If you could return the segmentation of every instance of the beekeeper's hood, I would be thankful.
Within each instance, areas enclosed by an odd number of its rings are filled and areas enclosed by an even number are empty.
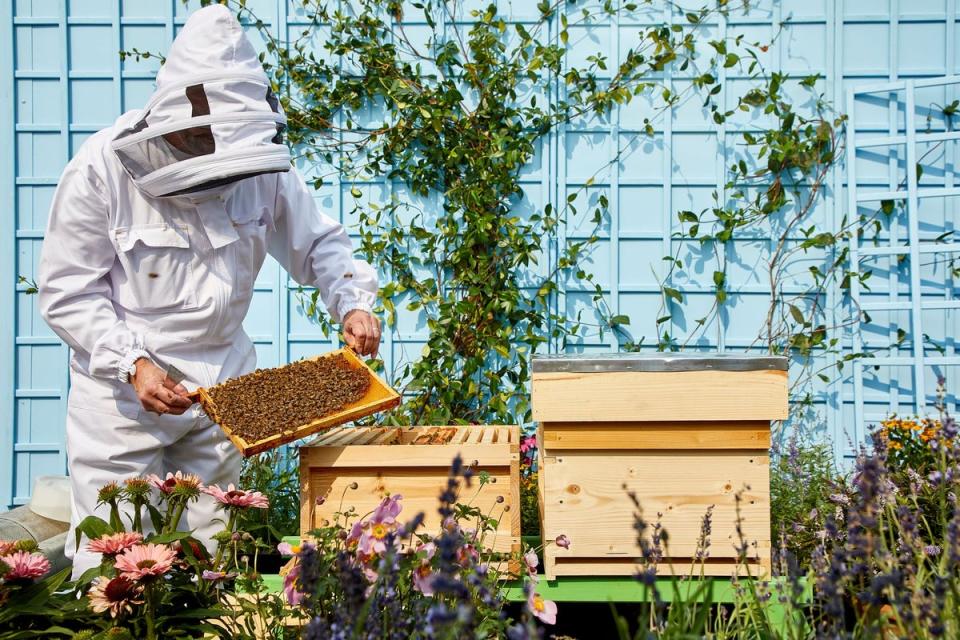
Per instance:
[[[148,195],[156,197],[195,193],[259,174],[290,170],[290,155],[282,136],[286,121],[253,47],[233,14],[223,5],[211,5],[193,13],[172,45],[167,58],[157,75],[157,89],[135,123],[119,132],[111,144],[125,169],[140,189]]]

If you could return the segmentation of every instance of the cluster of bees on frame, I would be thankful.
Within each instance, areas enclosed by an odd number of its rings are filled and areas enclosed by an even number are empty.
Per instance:
[[[361,399],[370,387],[371,379],[367,370],[351,368],[344,356],[338,355],[295,362],[278,368],[264,369],[230,380],[206,390],[213,406],[204,408],[215,421],[248,442],[256,442],[271,436],[290,431],[333,413]]]

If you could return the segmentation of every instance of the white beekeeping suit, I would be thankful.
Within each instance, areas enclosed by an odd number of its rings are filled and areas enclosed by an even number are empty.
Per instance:
[[[224,6],[214,5],[194,12],[175,41],[157,77],[157,90],[143,109],[125,113],[111,127],[90,137],[65,169],[52,204],[39,272],[41,314],[73,351],[67,423],[68,460],[73,486],[73,525],[91,513],[105,514],[96,507],[98,486],[134,475],[181,470],[199,475],[207,483],[235,482],[239,474],[239,454],[196,405],[181,415],[158,415],[145,411],[128,379],[133,363],[144,356],[160,366],[173,365],[186,374],[185,387],[208,386],[254,369],[256,351],[241,325],[252,298],[255,279],[268,251],[301,284],[316,286],[335,321],[355,309],[370,311],[377,289],[377,276],[368,264],[354,259],[352,245],[342,226],[317,210],[308,187],[290,164],[290,154],[282,139],[285,120],[254,51],[233,15]],[[204,539],[219,529],[212,499],[204,495],[182,524]],[[100,560],[84,550],[85,541],[74,558],[75,576]]]

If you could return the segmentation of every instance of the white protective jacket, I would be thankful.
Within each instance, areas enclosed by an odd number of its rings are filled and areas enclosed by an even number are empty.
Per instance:
[[[367,263],[354,259],[351,243],[341,224],[318,212],[310,191],[290,164],[289,149],[282,143],[283,116],[254,50],[228,9],[215,4],[193,14],[178,37],[157,77],[157,90],[144,109],[123,114],[112,127],[94,135],[80,149],[63,174],[52,205],[40,266],[40,307],[47,322],[73,349],[76,369],[111,386],[123,379],[134,360],[148,354],[163,364],[174,364],[188,375],[187,384],[207,385],[248,371],[254,364],[253,346],[241,327],[252,298],[254,281],[268,252],[301,284],[316,287],[335,321],[353,309],[371,310],[377,288],[376,273]]]
[[[71,385],[66,426],[68,462],[73,487],[73,526],[91,514],[105,515],[96,490],[105,483],[139,475],[181,471],[197,474],[207,483],[237,482],[240,468],[239,454],[197,406],[181,416],[152,414],[144,411],[127,379],[132,363],[146,356],[162,367],[172,364],[186,374],[185,387],[209,386],[255,368],[255,348],[241,326],[253,296],[254,282],[268,252],[302,285],[316,286],[334,321],[354,309],[371,310],[377,290],[377,276],[368,263],[354,259],[352,245],[342,225],[317,211],[310,189],[290,166],[290,154],[281,137],[285,120],[253,49],[233,15],[223,6],[213,5],[194,12],[175,41],[157,78],[157,90],[144,109],[123,114],[111,127],[90,137],[66,167],[53,200],[38,273],[40,309],[49,326],[72,348]],[[207,542],[220,526],[212,499],[203,495],[186,513],[182,525]],[[70,543],[66,554],[74,559],[74,577],[100,562],[98,557]]]

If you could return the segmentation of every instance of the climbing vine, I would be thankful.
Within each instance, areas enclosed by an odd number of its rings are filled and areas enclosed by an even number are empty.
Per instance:
[[[318,190],[334,184],[353,199],[346,208],[358,226],[361,252],[385,274],[380,300],[388,325],[402,334],[426,335],[425,342],[391,375],[410,398],[388,420],[418,423],[530,421],[527,393],[530,355],[590,335],[602,338],[614,332],[623,348],[677,350],[694,343],[725,316],[731,289],[726,266],[735,240],[756,235],[771,245],[763,271],[770,298],[754,348],[797,356],[809,365],[813,355],[839,351],[839,323],[831,323],[826,297],[831,283],[870,276],[848,270],[843,239],[863,222],[844,220],[837,229],[824,229],[811,221],[828,188],[828,177],[842,153],[843,121],[816,91],[818,77],[794,78],[764,68],[760,60],[771,43],[749,42],[741,34],[709,40],[701,26],[752,10],[748,1],[731,8],[725,1],[693,11],[662,0],[619,3],[558,0],[538,3],[536,20],[510,23],[493,5],[466,13],[458,2],[374,0],[334,3],[304,0],[296,4],[303,30],[282,42],[243,0],[231,0],[240,17],[259,30],[267,45],[262,60],[289,117],[289,139]],[[723,128],[740,113],[762,114],[770,125],[742,133],[728,132],[729,176],[708,210],[678,212],[678,239],[695,242],[715,256],[714,305],[682,341],[671,333],[672,318],[686,303],[681,285],[690,266],[680,254],[665,256],[660,281],[661,310],[650,309],[655,339],[634,333],[629,316],[613,312],[603,288],[587,266],[610,214],[604,189],[588,212],[578,212],[578,197],[636,145],[630,139],[576,192],[535,204],[525,196],[521,183],[548,135],[582,119],[603,117],[636,99],[649,106],[637,138],[656,137],[660,120],[688,99],[701,101],[706,119]],[[571,28],[602,24],[615,18],[647,22],[615,67],[602,51],[573,64]],[[571,316],[557,304],[562,281],[576,280],[590,291],[596,313]],[[725,107],[723,77],[735,72],[752,80],[748,91]],[[802,287],[785,288],[799,257],[816,255]],[[785,87],[791,83],[805,89],[810,106],[796,109]],[[304,309],[327,330],[331,328],[312,295],[305,298]],[[573,238],[565,233],[572,220],[587,218],[593,230]],[[691,78],[679,91],[668,79],[672,72]],[[809,375],[827,375],[808,366]]]

